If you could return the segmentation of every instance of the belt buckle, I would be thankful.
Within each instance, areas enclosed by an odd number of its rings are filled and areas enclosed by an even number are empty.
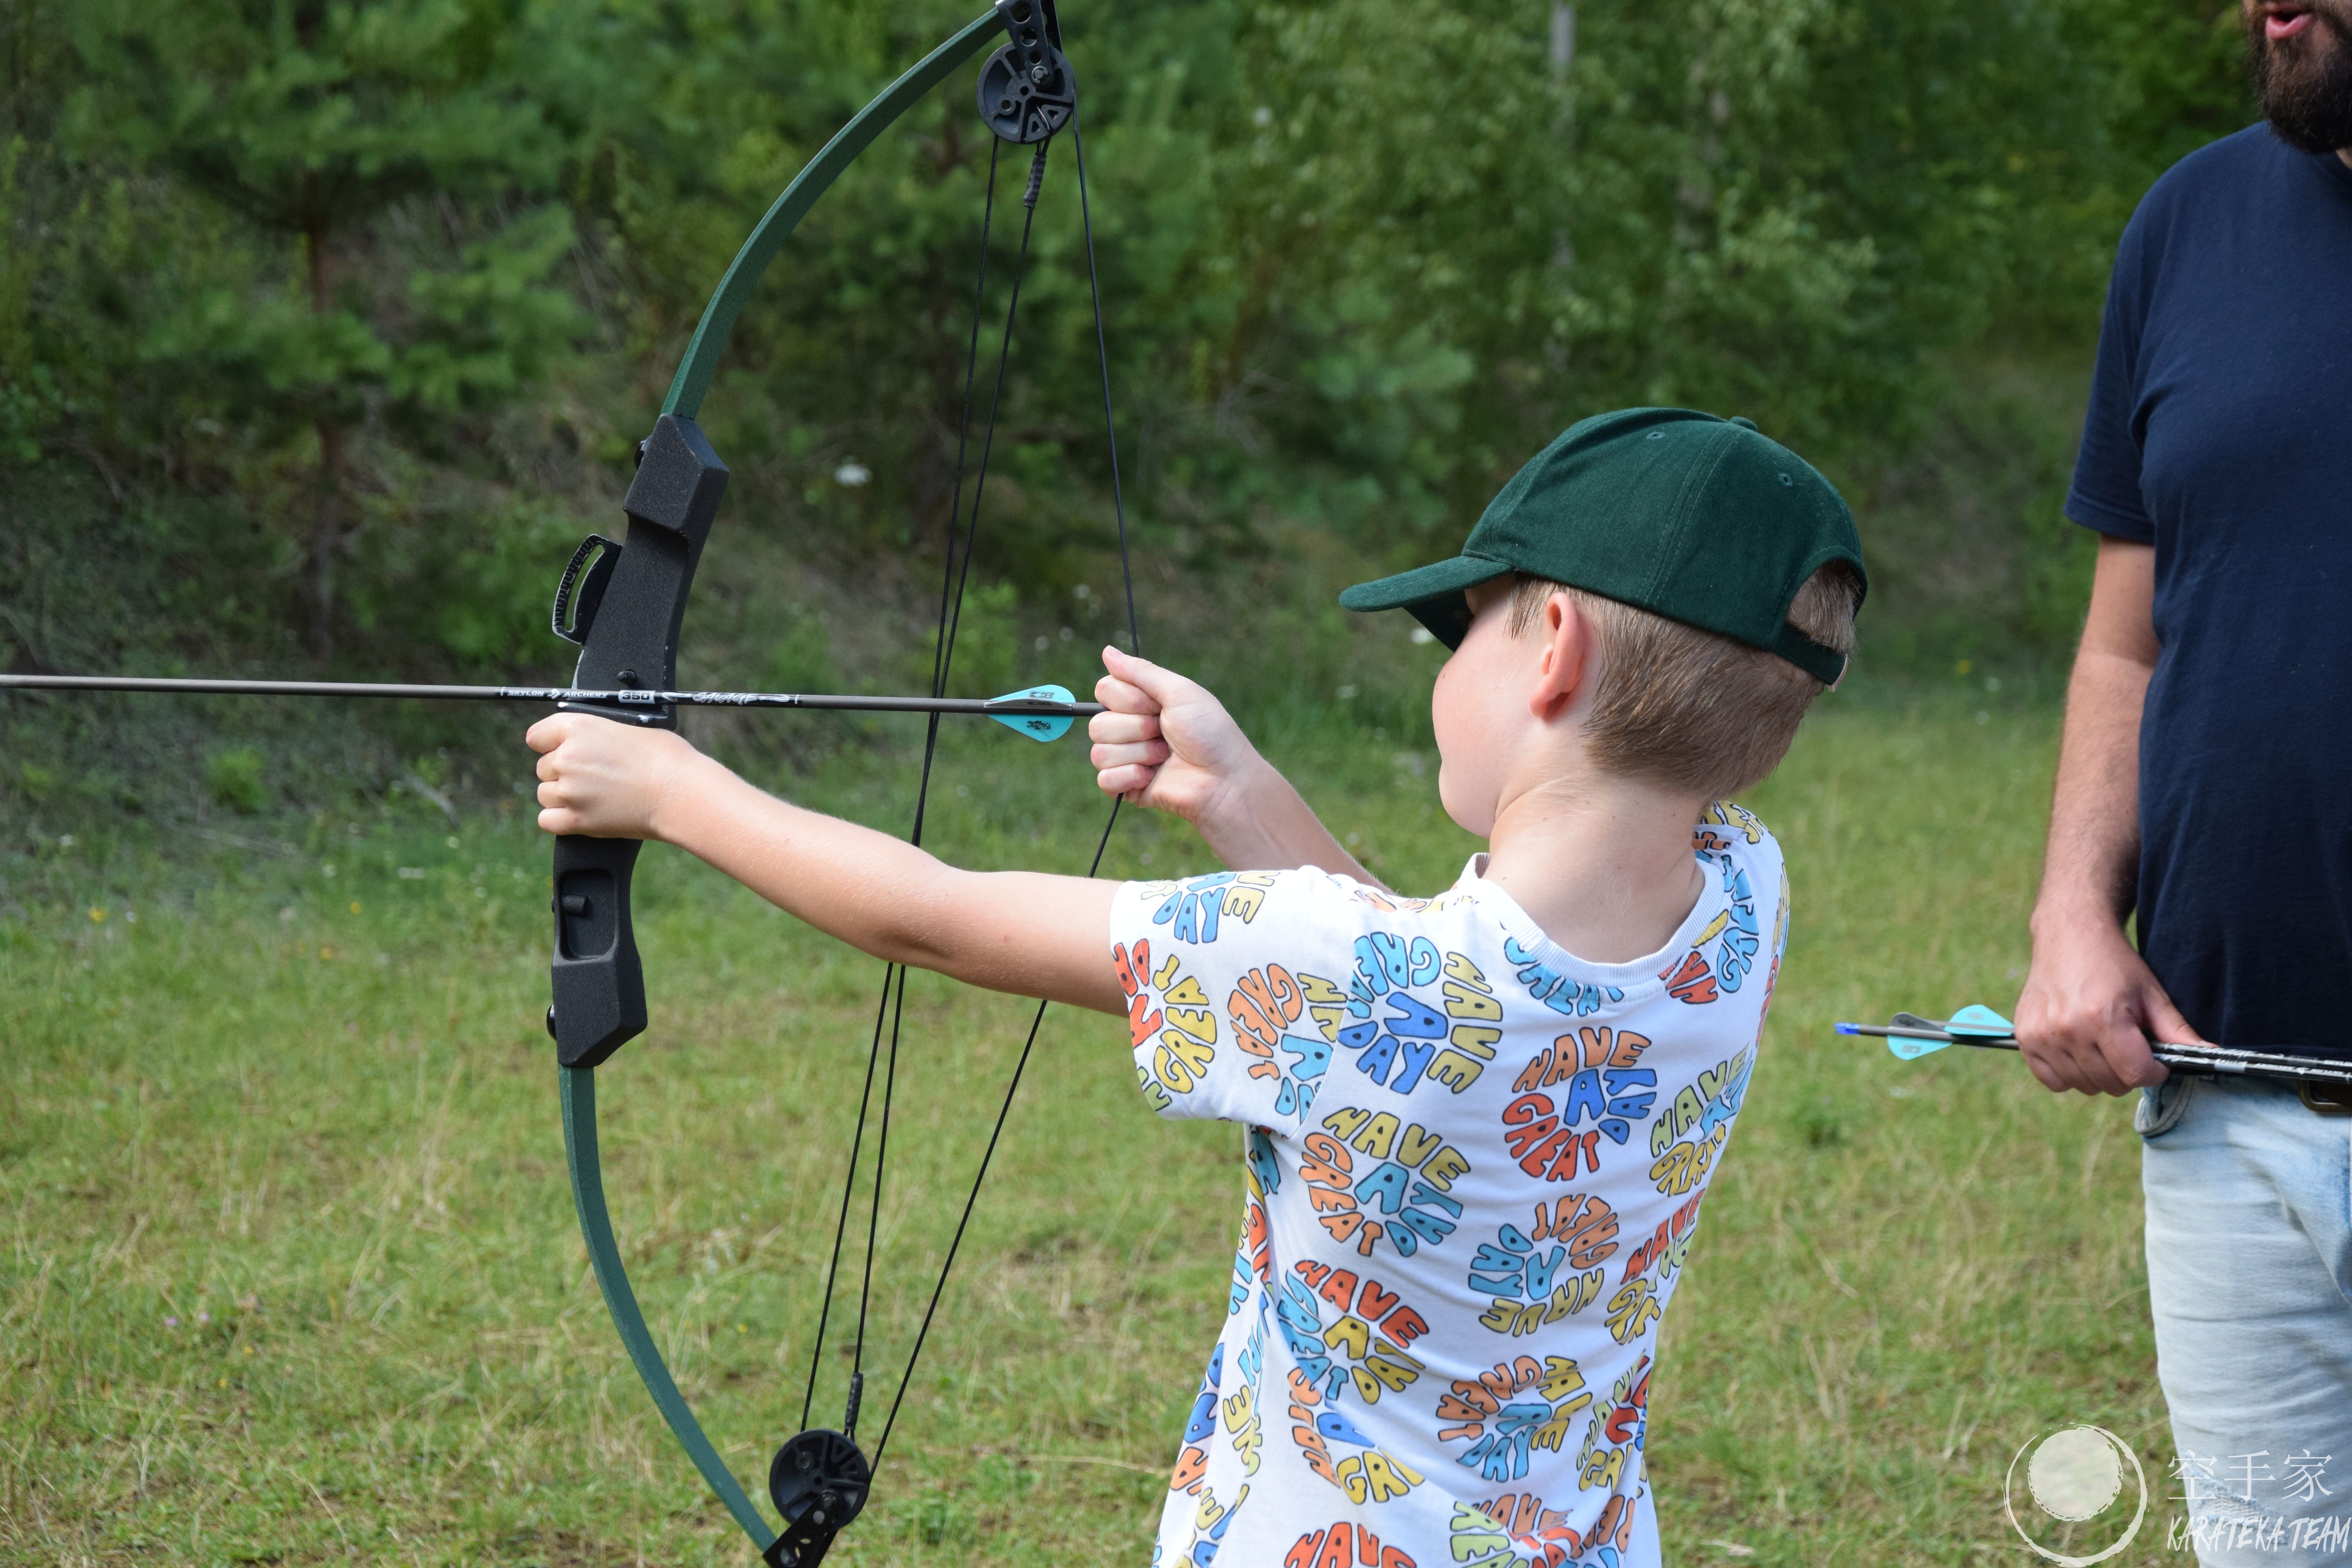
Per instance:
[[[2296,1084],[2299,1097],[2307,1109],[2319,1115],[2334,1117],[2352,1116],[2352,1085],[2303,1081]]]

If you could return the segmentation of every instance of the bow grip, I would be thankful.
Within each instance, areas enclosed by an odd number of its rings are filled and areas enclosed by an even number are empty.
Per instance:
[[[563,1068],[594,1068],[646,1027],[648,1019],[643,973],[629,910],[631,876],[642,845],[638,840],[563,836],[555,840],[553,859],[555,939],[551,974],[552,1001],[548,1022]]]
[[[728,470],[693,421],[664,414],[646,444],[624,505],[631,524],[584,641],[572,685],[583,690],[670,689],[676,686],[676,649],[693,575],[728,479]],[[646,998],[630,910],[630,883],[641,843],[567,836],[557,838],[553,853],[554,938],[548,1027],[564,1068],[593,1068],[647,1026]],[[676,728],[674,708],[565,702],[560,708],[648,728]]]

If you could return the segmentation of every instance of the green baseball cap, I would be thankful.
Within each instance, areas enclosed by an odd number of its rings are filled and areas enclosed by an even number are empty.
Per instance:
[[[1675,408],[1633,408],[1596,416],[1573,425],[1523,468],[1492,500],[1456,557],[1345,590],[1339,602],[1353,611],[1405,608],[1449,648],[1458,647],[1471,622],[1465,589],[1514,572],[1568,584],[1779,655],[1828,685],[1843,676],[1846,658],[1788,625],[1787,613],[1798,591],[1818,568],[1832,561],[1845,561],[1863,577],[1864,566],[1853,516],[1833,486],[1795,453],[1759,433],[1751,421]]]

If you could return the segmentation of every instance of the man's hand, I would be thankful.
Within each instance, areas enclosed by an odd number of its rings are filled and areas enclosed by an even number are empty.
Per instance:
[[[2168,1070],[2150,1055],[2149,1043],[2193,1043],[2199,1039],[2124,933],[2123,922],[2135,902],[2137,857],[2137,751],[2146,692],[2161,650],[2153,626],[2154,548],[2107,536],[2101,540],[2084,631],[2070,681],[2042,886],[2032,919],[2033,959],[2018,1012],[2017,1036],[2032,1071],[2050,1089],[2116,1094],[2165,1081]]]
[[[645,729],[582,713],[563,712],[541,720],[526,733],[526,742],[539,753],[539,826],[552,834],[622,838],[663,839],[660,807],[707,760],[674,731]]]
[[[2035,1077],[2049,1089],[2117,1095],[2166,1081],[2169,1070],[2151,1055],[2151,1044],[2201,1043],[2143,961],[2112,921],[2097,915],[2063,924],[2045,916],[2037,917],[2032,964],[2019,1005],[2016,1030],[2021,1052]]]
[[[1270,770],[1216,698],[1198,683],[1113,647],[1104,648],[1107,675],[1097,683],[1095,697],[1109,710],[1090,721],[1091,759],[1098,770],[1098,787],[1130,802],[1176,816],[1208,832],[1211,826],[1237,808],[1254,779]]]

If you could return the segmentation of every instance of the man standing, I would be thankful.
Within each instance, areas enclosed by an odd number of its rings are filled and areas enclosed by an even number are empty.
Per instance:
[[[2192,153],[2156,183],[2125,231],[2111,287],[2068,516],[2101,534],[2090,609],[2070,689],[2047,856],[2018,1032],[2032,1070],[2052,1090],[2147,1091],[2138,1110],[2158,1363],[2204,1565],[2352,1563],[2344,1519],[2352,1518],[2352,1120],[2282,1085],[2168,1077],[2148,1042],[2207,1040],[2244,1047],[2352,1048],[2352,0],[2242,0],[2252,77],[2268,121]]]

